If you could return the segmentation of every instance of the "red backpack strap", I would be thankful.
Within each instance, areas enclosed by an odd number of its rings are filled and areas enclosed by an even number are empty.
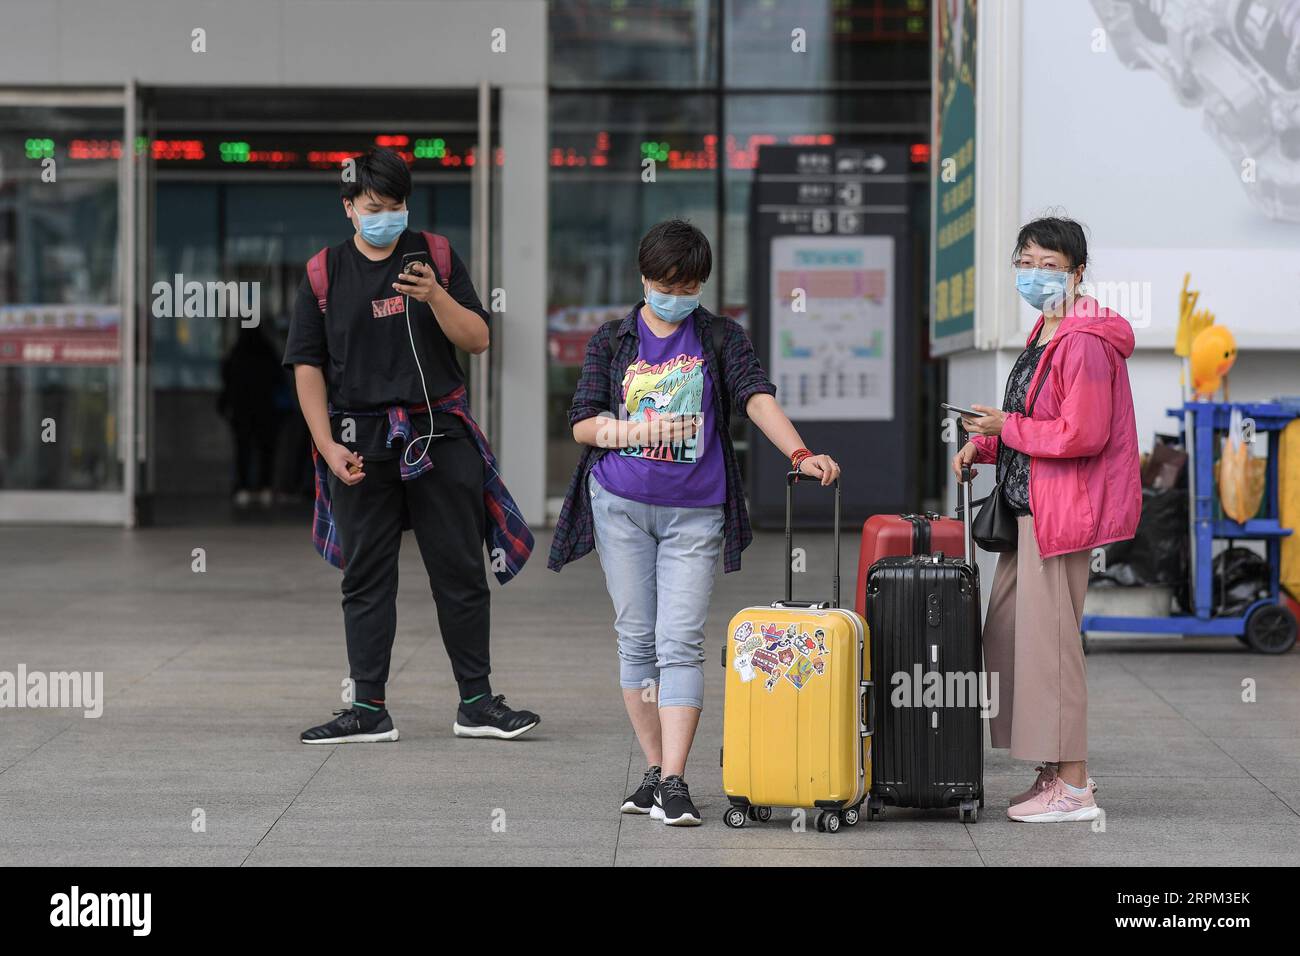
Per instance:
[[[443,235],[427,232],[422,233],[431,254],[442,286],[448,290],[451,270],[451,247],[449,241]]]
[[[310,286],[317,300],[318,307],[323,315],[326,311],[328,290],[327,252],[329,248],[323,248],[311,257],[307,264],[307,274]]]

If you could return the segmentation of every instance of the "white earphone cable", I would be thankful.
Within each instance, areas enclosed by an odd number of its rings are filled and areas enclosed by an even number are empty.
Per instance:
[[[433,439],[443,437],[442,433],[434,433],[432,404],[429,398],[422,368],[414,340],[409,313],[409,294],[404,296],[404,313],[412,352],[420,378],[422,390],[430,420],[430,433],[422,436],[418,435],[408,444],[403,453],[403,461],[409,467],[413,467],[428,454],[429,445]],[[420,455],[412,462],[409,457],[410,451],[419,443],[423,443],[423,449]]]

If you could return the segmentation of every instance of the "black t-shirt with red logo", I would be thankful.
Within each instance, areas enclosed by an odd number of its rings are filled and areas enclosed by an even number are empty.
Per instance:
[[[425,403],[405,315],[406,298],[394,288],[404,254],[423,251],[431,263],[433,258],[421,233],[407,229],[388,258],[373,262],[358,251],[352,238],[329,249],[326,262],[329,281],[327,314],[323,316],[305,275],[297,293],[283,359],[284,365],[306,364],[323,368],[329,402],[336,413],[332,418],[335,440],[340,440],[340,413],[382,411],[395,404],[411,406]],[[466,381],[453,344],[446,336],[428,304],[411,299],[409,303],[410,325],[429,398],[435,401]],[[356,416],[356,440],[343,443],[369,457],[382,456],[387,425],[384,416]],[[452,250],[448,292],[460,304],[488,319],[463,263]],[[427,431],[427,416],[420,415],[414,421],[418,433]]]

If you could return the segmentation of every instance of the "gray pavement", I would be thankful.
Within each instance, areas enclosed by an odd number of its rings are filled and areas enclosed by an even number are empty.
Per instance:
[[[313,555],[304,525],[143,530],[0,528],[0,671],[104,671],[106,700],[101,718],[55,709],[0,709],[0,864],[222,865],[344,864],[785,865],[1300,864],[1300,653],[1269,659],[1248,654],[1234,641],[1097,644],[1090,658],[1092,770],[1106,814],[1104,833],[1085,825],[1035,826],[1009,823],[1001,809],[1032,778],[1032,768],[989,752],[986,811],[976,825],[960,825],[954,815],[890,810],[885,819],[831,835],[794,831],[779,810],[771,823],[733,832],[723,826],[719,760],[722,672],[715,659],[727,618],[740,606],[779,597],[781,535],[763,534],[745,554],[746,570],[718,578],[713,605],[706,710],[687,776],[707,823],[681,831],[616,811],[643,768],[618,695],[611,611],[594,554],[556,575],[544,569],[547,535],[539,535],[538,553],[518,581],[494,591],[494,688],[544,716],[534,735],[514,742],[456,740],[450,731],[457,699],[413,539],[404,540],[399,626],[388,698],[403,738],[396,744],[306,748],[296,735],[337,708],[346,667],[335,572]],[[824,598],[828,536],[809,535],[810,573],[796,577],[796,596]],[[206,573],[191,571],[193,548],[205,548]],[[854,560],[845,541],[845,594],[850,594]],[[1254,681],[1256,702],[1241,701],[1246,679]],[[194,832],[199,810],[207,828]]]

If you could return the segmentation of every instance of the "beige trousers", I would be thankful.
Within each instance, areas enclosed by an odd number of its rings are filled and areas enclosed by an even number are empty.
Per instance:
[[[992,693],[992,675],[997,673],[997,716],[989,720],[993,748],[1009,749],[1013,758],[1037,761],[1081,761],[1087,758],[1087,698],[1086,669],[1080,630],[1089,573],[1090,551],[1080,551],[1041,560],[1035,539],[1032,516],[1018,517],[1018,549],[999,556],[983,633],[984,656]]]

